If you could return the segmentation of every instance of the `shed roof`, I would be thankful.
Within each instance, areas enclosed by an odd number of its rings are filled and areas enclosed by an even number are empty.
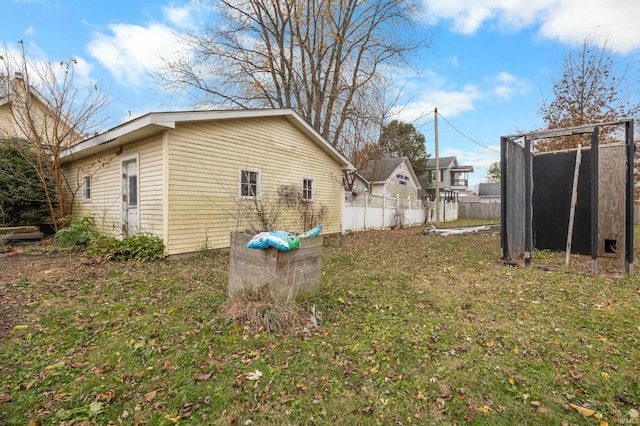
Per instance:
[[[388,157],[390,158],[375,159],[369,160],[360,171],[360,174],[367,180],[373,183],[386,181],[391,174],[396,170],[398,166],[406,160],[406,157]]]
[[[344,169],[351,170],[356,169],[351,162],[325,139],[292,109],[254,109],[252,110],[213,110],[162,112],[151,112],[119,125],[105,132],[83,141],[64,151],[61,156],[62,162],[67,162],[96,153],[111,146],[125,145],[132,142],[161,133],[166,130],[174,129],[178,123],[232,119],[242,119],[264,117],[284,117],[292,124],[319,146],[331,157],[337,162],[341,164]]]
[[[479,183],[478,196],[500,196],[501,192],[501,185],[498,181],[497,183],[491,182],[493,183]]]
[[[388,157],[386,158],[369,160],[359,172],[362,177],[371,183],[384,183],[394,172],[401,164],[406,162],[412,178],[418,187],[421,186],[408,158],[406,157]]]

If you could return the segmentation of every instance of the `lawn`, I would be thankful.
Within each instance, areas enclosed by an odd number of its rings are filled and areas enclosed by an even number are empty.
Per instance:
[[[129,425],[198,424],[487,424],[637,424],[640,401],[640,279],[609,273],[594,277],[580,270],[580,259],[575,259],[576,268],[565,269],[555,253],[534,252],[534,268],[510,267],[499,261],[499,235],[475,234],[445,236],[421,233],[422,227],[389,231],[371,231],[325,238],[321,292],[298,305],[309,318],[315,305],[317,328],[310,321],[284,335],[269,334],[237,323],[220,314],[226,299],[227,255],[218,253],[156,264],[102,263],[73,254],[20,255],[20,267],[7,275],[8,258],[0,258],[0,270],[5,271],[0,289],[5,304],[14,310],[11,328],[0,337],[0,424],[125,424]]]

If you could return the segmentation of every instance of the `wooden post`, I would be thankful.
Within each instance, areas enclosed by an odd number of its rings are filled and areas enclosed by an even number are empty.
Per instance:
[[[570,208],[570,212],[567,237],[566,250],[565,266],[569,266],[571,252],[572,238],[574,224],[575,210],[576,205],[577,201],[577,190],[578,184],[579,172],[581,161],[581,144],[579,144],[576,154],[576,159],[574,173],[572,193]]]
[[[633,276],[634,250],[634,158],[635,154],[634,131],[634,121],[630,120],[625,123],[626,148],[627,158],[626,187],[626,197],[625,234],[625,269],[628,276]]]
[[[599,180],[598,165],[599,160],[598,145],[598,126],[595,126],[591,135],[591,217],[591,252],[592,264],[591,270],[592,274],[597,274],[598,268],[598,184]]]
[[[525,181],[525,226],[524,261],[525,266],[531,265],[532,237],[532,216],[533,218],[532,209],[532,166],[531,143],[529,138],[525,137],[524,143]]]
[[[501,137],[501,195],[501,259],[506,260],[509,255],[507,239],[507,233],[506,231],[508,218],[507,217],[507,201],[506,197],[507,187],[507,175],[506,170],[508,166],[507,163],[506,153],[508,141],[506,137]]]

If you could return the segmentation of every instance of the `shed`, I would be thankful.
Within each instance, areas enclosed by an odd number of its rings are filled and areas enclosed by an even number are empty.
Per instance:
[[[418,191],[421,187],[410,162],[407,157],[388,157],[390,158],[375,159],[369,160],[360,172],[361,176],[368,181],[371,194],[386,194],[392,196],[398,197],[403,200],[411,199],[415,201],[418,197]]]
[[[525,265],[531,264],[531,249],[565,250],[568,258],[571,253],[587,254],[591,256],[592,273],[598,273],[598,256],[617,257],[622,270],[633,275],[633,201],[635,144],[633,140],[634,128],[633,120],[615,121],[501,137],[501,206],[502,210],[501,245],[503,259],[524,259]],[[588,146],[584,148],[547,152],[536,152],[535,142],[547,139],[574,137],[580,135],[586,136]],[[600,129],[609,127],[617,131],[608,133],[600,140]],[[624,138],[624,143],[615,142],[610,135]]]
[[[256,110],[152,112],[120,125],[75,145],[63,154],[64,173],[77,191],[74,201],[74,217],[92,216],[101,232],[117,237],[140,233],[155,234],[164,240],[166,255],[177,255],[230,246],[229,232],[242,231],[251,226],[259,215],[274,219],[273,226],[293,232],[303,231],[319,223],[323,223],[323,233],[337,233],[341,231],[342,176],[344,170],[353,170],[352,164],[292,109],[264,109]]]

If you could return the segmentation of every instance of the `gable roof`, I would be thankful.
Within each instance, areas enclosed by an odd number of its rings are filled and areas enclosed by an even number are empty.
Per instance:
[[[451,168],[452,171],[463,172],[473,172],[474,170],[472,165],[458,165],[457,157],[454,156],[450,157],[439,157],[439,169],[446,169]],[[428,159],[426,166],[425,171],[435,170],[436,166],[436,159]]]
[[[407,157],[389,157],[391,158],[374,159],[368,160],[364,167],[360,171],[360,175],[368,181],[372,183],[380,183],[386,181],[391,174]]]
[[[388,157],[386,158],[369,160],[359,172],[362,177],[372,184],[379,183],[384,183],[402,163],[406,163],[408,169],[413,179],[417,186],[421,186],[411,164],[407,157]]]
[[[202,121],[255,118],[262,117],[284,117],[299,130],[315,143],[334,160],[342,165],[343,169],[354,170],[354,166],[346,157],[330,144],[314,129],[292,109],[255,109],[253,110],[209,110],[166,112],[151,112],[117,126],[105,132],[83,141],[64,151],[61,156],[62,162],[67,162],[93,154],[107,148],[123,145],[158,134],[166,130],[175,129],[177,124]]]
[[[450,157],[440,157],[439,160],[439,167],[440,169],[444,169],[448,168],[453,164],[454,166],[457,165],[457,158],[454,156]],[[436,166],[436,160],[434,157],[433,159],[429,158],[427,161],[426,166],[426,170],[434,170]]]

